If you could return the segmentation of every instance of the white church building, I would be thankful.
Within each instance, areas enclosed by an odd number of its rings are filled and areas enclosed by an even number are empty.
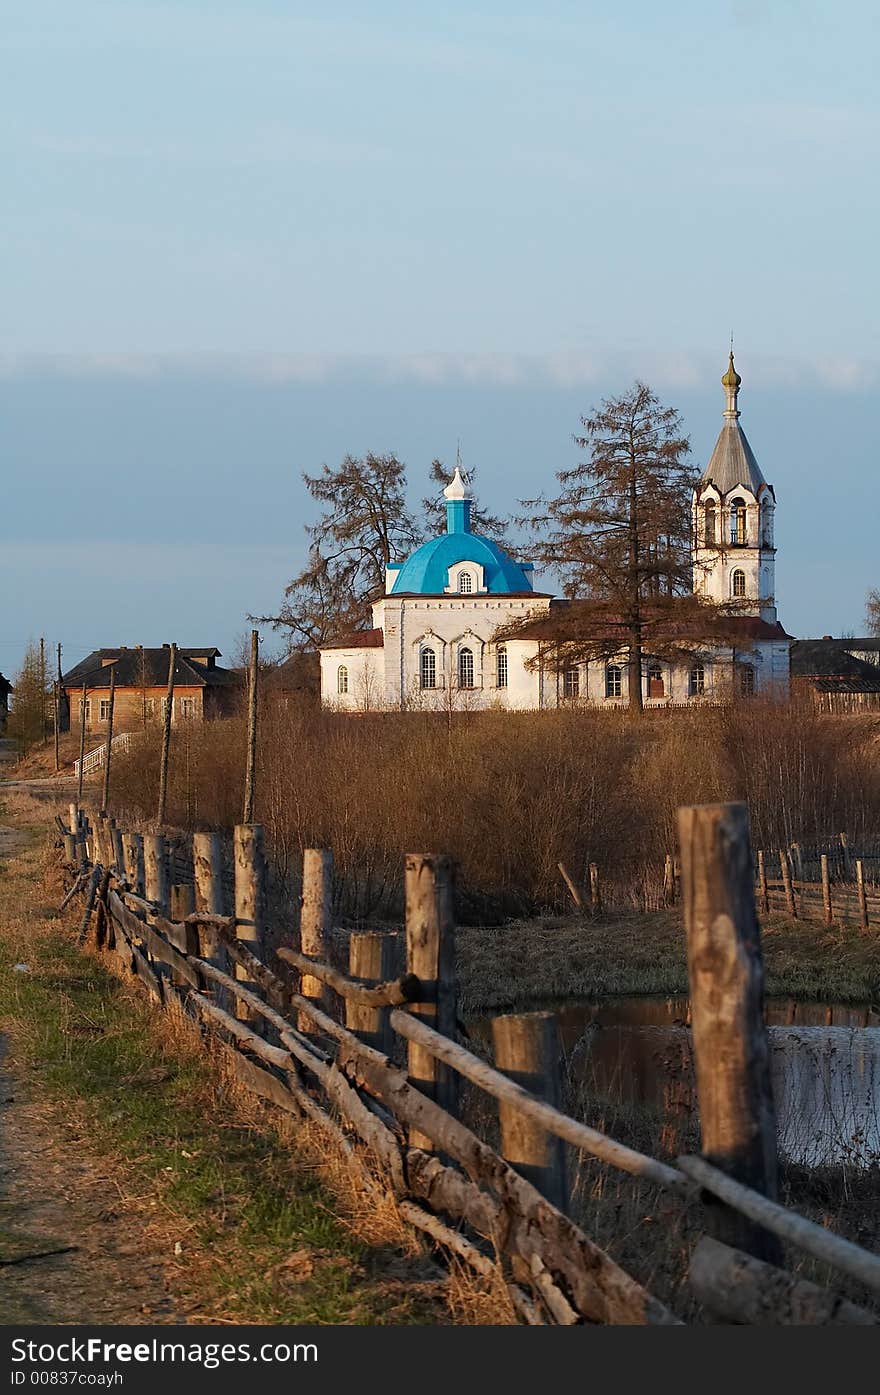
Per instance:
[[[543,662],[540,639],[532,636],[498,641],[495,633],[514,619],[551,617],[556,602],[552,594],[535,589],[533,564],[515,561],[495,543],[471,530],[471,500],[458,468],[446,491],[447,532],[419,546],[402,565],[387,569],[385,595],[372,604],[373,628],[345,636],[320,650],[322,704],[351,711],[424,709],[463,710],[492,707],[513,710],[547,709],[563,705],[620,706],[628,702],[628,670],[625,658],[564,665]],[[699,703],[755,693],[788,693],[791,640],[777,619],[775,603],[774,491],[763,476],[739,420],[738,397],[741,381],[731,356],[722,383],[727,397],[721,433],[693,495],[694,592],[731,605],[731,643],[665,661],[647,656],[642,667],[643,697],[646,706]]]

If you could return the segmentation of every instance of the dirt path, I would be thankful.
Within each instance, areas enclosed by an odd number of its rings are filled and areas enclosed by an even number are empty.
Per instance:
[[[149,1252],[136,1217],[128,1215],[112,1173],[58,1106],[41,1102],[33,1084],[22,1079],[6,1056],[0,1063],[0,1323],[173,1323],[185,1320],[177,1312],[165,1278],[163,1258]]]

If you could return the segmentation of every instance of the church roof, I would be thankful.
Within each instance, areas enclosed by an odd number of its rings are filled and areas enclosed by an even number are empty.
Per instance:
[[[755,496],[766,483],[745,433],[737,421],[729,420],[724,422],[711,457],[702,475],[702,483],[713,483],[723,496],[740,486],[746,486]]]
[[[482,566],[485,585],[489,594],[531,593],[528,577],[524,569],[495,543],[479,534],[461,531],[446,533],[423,544],[403,563],[389,594],[398,595],[402,593],[435,595],[444,593],[449,584],[449,569],[461,563],[472,562]]]
[[[767,486],[747,438],[739,423],[738,394],[742,380],[735,368],[733,354],[731,349],[728,368],[721,380],[726,399],[723,424],[713,452],[701,478],[701,483],[712,483],[723,496],[742,486],[756,496],[761,488]]]

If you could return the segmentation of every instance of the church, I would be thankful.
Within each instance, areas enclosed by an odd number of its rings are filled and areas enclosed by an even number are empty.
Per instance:
[[[419,546],[402,565],[387,568],[384,595],[372,604],[373,628],[344,636],[320,650],[322,704],[342,710],[537,710],[572,705],[627,706],[629,674],[625,656],[566,665],[542,662],[541,629],[552,624],[553,608],[566,603],[535,587],[533,565],[516,561],[491,540],[472,531],[470,494],[458,468],[446,491],[446,533]],[[690,705],[758,694],[788,695],[791,640],[777,618],[775,600],[774,489],[764,478],[741,424],[738,402],[741,380],[731,355],[722,382],[725,394],[723,423],[711,457],[693,492],[693,592],[729,606],[725,642],[669,660],[645,658],[642,677],[644,706]],[[526,635],[496,639],[496,635],[513,620],[534,620]]]

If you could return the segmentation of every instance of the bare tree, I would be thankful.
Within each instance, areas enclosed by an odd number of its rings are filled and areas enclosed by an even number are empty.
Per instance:
[[[323,506],[319,520],[305,529],[310,540],[308,564],[286,588],[284,601],[277,615],[248,618],[287,631],[291,652],[312,650],[347,631],[365,628],[369,623],[371,602],[384,593],[386,567],[403,561],[422,539],[420,528],[406,505],[406,467],[394,456],[369,453],[360,459],[349,454],[335,470],[324,465],[320,474],[302,476],[311,495]]]
[[[880,589],[874,587],[867,593],[865,618],[869,633],[873,636],[880,638]]]
[[[638,381],[625,395],[605,400],[590,416],[581,418],[582,432],[573,439],[589,456],[577,466],[556,473],[561,487],[555,498],[527,501],[528,515],[521,520],[536,532],[535,559],[558,573],[569,606],[558,608],[551,617],[528,626],[542,640],[541,661],[566,667],[586,659],[626,656],[629,672],[629,706],[641,710],[643,657],[672,657],[677,653],[698,651],[700,643],[719,634],[721,617],[712,604],[693,595],[691,496],[696,476],[688,460],[690,445],[677,410],[663,406],[649,387]],[[512,635],[524,625],[504,627]]]

